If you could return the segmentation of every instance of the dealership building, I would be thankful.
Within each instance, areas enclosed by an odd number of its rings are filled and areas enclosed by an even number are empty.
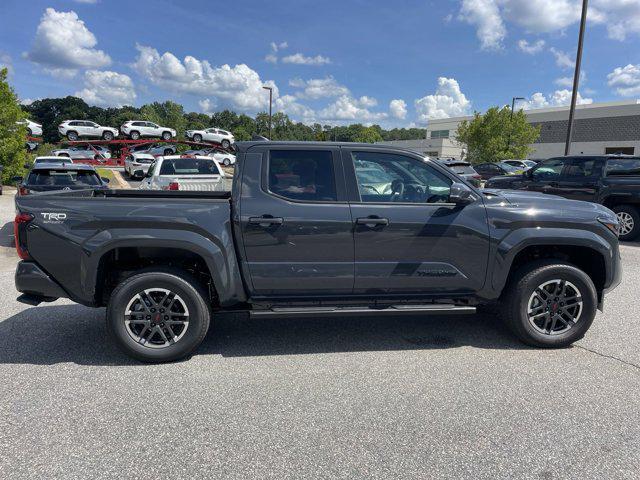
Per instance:
[[[596,154],[619,153],[640,155],[640,100],[622,102],[598,103],[577,106],[575,117],[571,150],[571,154]],[[460,158],[465,156],[465,147],[456,141],[456,132],[459,124],[465,120],[472,120],[472,116],[430,120],[428,125],[425,139],[415,140],[380,142],[403,147],[431,157],[450,158]],[[569,107],[554,107],[530,110],[525,111],[529,123],[541,127],[540,136],[532,146],[533,150],[529,157],[538,159],[564,155],[565,142],[568,125]]]

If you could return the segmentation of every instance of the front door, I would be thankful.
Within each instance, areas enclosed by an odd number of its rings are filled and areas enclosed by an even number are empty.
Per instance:
[[[570,159],[563,170],[561,175],[555,187],[546,193],[551,193],[575,200],[594,201],[598,193],[604,162],[602,158],[575,157]]]
[[[567,156],[559,158],[552,158],[541,162],[535,167],[526,173],[528,180],[525,184],[525,189],[545,193],[556,194],[565,168],[570,162]]]
[[[473,203],[462,206],[449,203],[449,194],[453,178],[441,168],[419,157],[366,149],[343,149],[343,159],[354,224],[355,252],[355,282],[354,293],[367,295],[402,293],[425,294],[449,292],[454,293],[467,293],[481,289],[484,284],[489,252],[488,222],[484,205],[479,194]]]
[[[354,251],[351,213],[346,197],[338,148],[303,147],[263,147],[262,153],[247,153],[244,158],[240,208],[240,221],[246,270],[249,274],[251,295],[256,296],[307,297],[316,298],[324,294],[351,294],[353,289]]]

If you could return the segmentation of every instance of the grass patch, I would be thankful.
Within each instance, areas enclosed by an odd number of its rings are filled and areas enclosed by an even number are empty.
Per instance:
[[[103,178],[107,178],[111,181],[113,181],[114,177],[114,173],[111,169],[103,168],[96,168],[96,170],[99,176]]]

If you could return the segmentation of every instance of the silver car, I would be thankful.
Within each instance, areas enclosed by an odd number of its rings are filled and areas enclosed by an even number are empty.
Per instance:
[[[226,166],[234,165],[236,162],[236,156],[232,154],[228,153],[221,152],[215,149],[192,149],[184,152],[183,155],[189,155],[206,156],[211,157],[223,165]]]
[[[96,145],[90,145],[78,145],[67,148],[54,150],[50,153],[55,156],[68,157],[74,160],[81,160],[94,159],[98,160],[111,158],[111,152],[107,147]]]
[[[166,156],[175,154],[177,150],[176,146],[170,145],[164,145],[155,143],[153,144],[147,144],[137,145],[131,149],[132,153],[147,153],[156,156],[162,155]]]

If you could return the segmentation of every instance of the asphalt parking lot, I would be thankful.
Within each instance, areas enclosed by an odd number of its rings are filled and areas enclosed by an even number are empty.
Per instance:
[[[420,478],[578,478],[637,479],[640,468],[640,329],[637,287],[640,283],[640,245],[626,245],[621,249],[625,268],[623,284],[607,298],[604,313],[599,313],[587,337],[572,348],[550,351],[527,348],[516,342],[493,316],[249,320],[231,315],[217,318],[198,353],[188,360],[166,365],[141,365],[125,357],[106,336],[103,310],[93,310],[61,300],[35,308],[17,303],[13,280],[16,257],[12,246],[13,197],[0,196],[0,392],[0,479],[64,478]]]

